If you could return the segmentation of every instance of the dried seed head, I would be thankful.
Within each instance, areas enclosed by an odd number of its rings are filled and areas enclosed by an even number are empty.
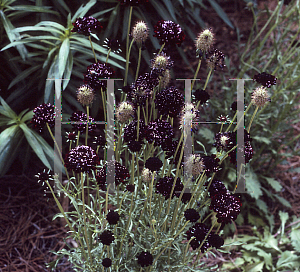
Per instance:
[[[94,98],[94,90],[88,85],[83,85],[79,87],[77,91],[77,99],[83,106],[87,106],[91,104],[93,102]]]
[[[196,38],[195,44],[197,51],[202,51],[200,52],[204,53],[208,52],[211,48],[213,44],[214,40],[214,35],[211,31],[211,29],[206,29],[199,34],[197,40]]]
[[[164,89],[167,87],[170,82],[171,79],[170,70],[169,69],[165,70],[162,74],[162,77],[160,79],[161,88]]]
[[[142,172],[142,180],[145,182],[151,182],[153,177],[153,175],[154,173],[154,178],[155,180],[157,176],[156,172],[153,173],[153,172],[147,168],[144,168]]]
[[[194,176],[197,176],[201,174],[204,170],[204,166],[202,158],[198,155],[194,154],[192,154],[188,159],[186,162],[187,170],[188,168],[188,173]]]
[[[260,88],[256,88],[253,92],[251,98],[252,103],[257,106],[260,107],[264,106],[268,100],[270,103],[270,97],[265,87],[258,87]]]
[[[197,131],[197,128],[198,124],[194,123],[198,121],[199,117],[199,112],[196,108],[192,103],[186,103],[181,112],[180,125],[179,129],[184,129],[190,127],[193,132]]]
[[[132,31],[132,35],[133,39],[137,42],[138,46],[141,46],[145,41],[148,38],[149,34],[149,30],[145,22],[143,21],[139,21],[141,22],[137,22]]]
[[[132,118],[134,113],[134,109],[133,105],[130,102],[124,101],[119,104],[119,105],[116,112],[116,116],[117,120],[121,123],[125,123],[126,122],[131,118]]]

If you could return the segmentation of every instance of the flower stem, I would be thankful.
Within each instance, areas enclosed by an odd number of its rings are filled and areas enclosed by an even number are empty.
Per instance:
[[[191,85],[191,90],[192,90],[196,79],[199,71],[200,69],[202,58],[200,58],[198,64],[194,77]]]
[[[97,59],[94,49],[91,39],[91,36],[89,36],[89,40],[91,45],[92,51],[95,59],[95,63],[97,63]]]
[[[106,62],[107,64],[108,60],[111,50],[111,48],[109,48],[106,59],[106,60],[105,64]]]
[[[135,77],[135,82],[137,80],[139,72],[141,60],[141,47],[139,47],[139,53],[138,60],[138,64]]]
[[[207,86],[208,82],[212,72],[212,69],[210,69],[207,77],[206,80],[203,90],[205,90]]]
[[[86,147],[87,145],[88,132],[88,128],[89,116],[89,106],[88,105],[86,106],[87,112],[87,118],[86,129],[85,142]]]
[[[165,45],[165,43],[163,43],[158,53],[159,55],[161,53]]]
[[[250,129],[255,116],[259,108],[259,106],[256,106],[255,110],[253,114],[248,127],[247,132],[250,133]]]
[[[127,79],[129,64],[129,57],[130,53],[129,46],[129,37],[131,21],[133,6],[130,6],[129,16],[128,21],[128,25],[126,41],[126,66],[125,75],[124,86],[128,85],[127,84]],[[132,44],[134,40],[133,40],[131,44]]]

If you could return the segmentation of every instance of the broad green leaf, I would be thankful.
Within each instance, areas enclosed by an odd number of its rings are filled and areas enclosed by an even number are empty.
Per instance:
[[[73,67],[73,56],[70,52],[67,62],[66,67],[64,74],[64,77],[62,78],[66,79],[70,79],[71,77],[71,75]],[[63,90],[65,90],[69,82],[69,80],[63,80]]]
[[[208,143],[214,143],[214,134],[210,129],[203,127],[202,126],[199,130],[198,134],[204,137],[204,138],[208,140]]]
[[[264,262],[262,260],[261,262],[257,262],[253,264],[249,265],[248,264],[245,268],[244,267],[245,271],[250,272],[254,272],[263,271]]]
[[[168,11],[172,17],[173,20],[176,21],[176,17],[173,4],[170,0],[164,0],[164,3],[168,10]]]
[[[300,230],[298,229],[292,229],[290,236],[292,245],[293,245],[294,249],[298,252],[300,252]]]
[[[158,13],[163,19],[164,20],[174,20],[167,10],[162,6],[161,1],[153,0],[151,2],[154,7]]]
[[[41,7],[32,5],[16,5],[14,6],[9,6],[8,11],[23,11],[25,13],[30,12],[41,12],[46,13],[59,14],[55,11],[51,10],[52,7],[48,6],[50,7],[45,6]]]
[[[298,257],[290,251],[284,251],[281,255],[277,262],[276,267],[278,270],[278,272],[280,268],[288,267],[288,264],[292,262],[293,261],[297,260],[300,257]]]
[[[223,10],[215,0],[209,0],[209,1],[211,5],[223,21],[229,26],[233,29],[234,29],[234,26],[233,26],[225,12]]]
[[[276,180],[273,178],[267,177],[263,177],[272,187],[276,192],[278,192],[282,189],[282,185]]]
[[[43,148],[39,142],[36,138],[32,130],[28,128],[26,124],[22,123],[21,125],[20,123],[20,127],[23,131],[28,142],[38,157],[44,164],[47,168],[52,170],[52,168],[50,164],[45,155]]]
[[[257,141],[257,142],[261,142],[266,144],[270,144],[271,142],[271,140],[269,138],[257,135],[255,136],[251,137]]]
[[[287,200],[282,197],[275,194],[273,195],[285,206],[291,208],[291,205],[288,200]]]
[[[246,187],[247,193],[249,193],[253,198],[258,199],[263,194],[261,188],[260,181],[259,183],[257,175],[251,170],[247,170],[245,176],[246,183]]]
[[[97,18],[105,14],[106,13],[107,13],[115,9],[115,7],[111,7],[113,8],[109,8],[93,14],[91,15],[92,17]]]

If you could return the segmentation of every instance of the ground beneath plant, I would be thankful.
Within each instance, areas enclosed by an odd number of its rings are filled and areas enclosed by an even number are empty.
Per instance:
[[[53,216],[58,212],[56,205],[53,199],[50,195],[44,195],[43,189],[38,183],[34,175],[43,170],[41,169],[29,169],[24,175],[14,175],[17,166],[5,176],[0,179],[0,272],[14,272],[20,271],[32,272],[51,271],[44,264],[55,261],[56,257],[51,251],[58,251],[66,246],[66,230],[58,220],[52,221]],[[283,189],[280,195],[289,200],[293,208],[288,210],[289,214],[299,217],[300,213],[300,200],[299,173],[286,171],[292,168],[300,167],[300,157],[293,157],[291,158],[286,158],[288,165],[278,165],[278,174],[275,178],[281,182]],[[213,9],[209,9],[205,14],[201,15],[208,26],[212,28],[218,38],[217,40],[216,47],[230,57],[231,64],[237,67],[239,62],[237,50],[233,43],[237,40],[236,31],[230,28],[222,22]],[[250,11],[246,9],[243,1],[238,1],[233,5],[227,5],[225,0],[223,8],[230,19],[234,26],[239,28],[242,38],[241,42],[246,42],[252,25],[252,15]],[[213,257],[210,253],[206,261],[208,266],[232,261],[241,254],[233,252],[229,255],[224,254],[214,251],[217,257]],[[67,259],[61,259],[55,272],[71,272],[73,271]],[[246,226],[236,227],[239,234],[251,234],[251,226]],[[283,207],[278,203],[273,206],[271,212],[274,214]],[[300,123],[294,125],[294,130],[296,136],[300,133]],[[260,1],[260,7],[267,3],[272,9],[273,1]],[[196,68],[198,62],[191,59],[191,65]],[[189,68],[181,66],[182,72],[186,71],[190,72]],[[193,44],[185,50],[192,50]],[[280,222],[276,222],[276,226],[279,226]]]

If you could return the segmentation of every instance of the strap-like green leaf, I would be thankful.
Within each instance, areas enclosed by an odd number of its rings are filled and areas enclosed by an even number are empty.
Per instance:
[[[26,124],[25,123],[21,123],[23,124],[20,124],[20,127],[23,131],[28,142],[38,157],[44,164],[46,167],[52,170],[52,165],[51,167],[50,163],[46,157],[44,152],[43,147],[40,143],[36,137],[35,132],[28,128]]]
[[[211,5],[215,10],[220,17],[226,24],[232,28],[234,28],[234,26],[233,26],[225,12],[223,10],[215,0],[209,0],[209,1]]]
[[[63,42],[60,48],[58,58],[59,62],[58,63],[58,70],[56,74],[56,78],[62,78],[64,71],[65,71],[68,58],[70,50],[70,42],[69,38],[66,38]]]
[[[0,135],[0,177],[4,175],[7,171],[16,157],[18,150],[18,148],[22,141],[22,137],[21,132],[18,125],[13,125],[15,126],[11,126],[3,131]]]
[[[20,34],[16,32],[13,32],[14,28],[14,27],[10,21],[6,16],[2,10],[0,10],[0,17],[5,30],[8,37],[11,43],[12,42],[17,41],[21,39]],[[26,57],[28,52],[23,43],[16,46],[16,47],[20,54],[23,60],[25,60]]]
[[[0,105],[0,112],[1,114],[6,116],[12,119],[16,119],[17,117],[17,115],[9,106],[0,95],[0,101],[2,105],[1,107]]]
[[[95,0],[91,0],[85,5],[81,5],[79,9],[76,12],[72,18],[72,22],[74,22],[77,18],[82,17],[84,17],[87,12],[95,5],[97,1]]]

